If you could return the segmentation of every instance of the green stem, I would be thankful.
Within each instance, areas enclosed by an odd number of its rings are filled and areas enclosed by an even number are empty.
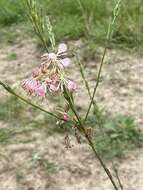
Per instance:
[[[90,103],[85,117],[84,122],[86,121],[90,111],[91,107],[94,102],[94,98],[99,84],[100,78],[101,73],[104,61],[107,49],[107,46],[106,46],[103,53],[102,59],[100,64],[98,73],[97,77],[97,81],[93,92],[93,95],[92,95]]]
[[[113,162],[112,163],[113,169],[115,173],[117,179],[121,190],[125,190],[124,189],[119,176],[118,171],[115,166]]]
[[[113,178],[109,169],[108,169],[103,161],[97,152],[93,144],[93,143],[87,133],[84,127],[81,119],[80,118],[80,117],[77,112],[74,105],[73,105],[70,95],[66,89],[66,87],[64,87],[64,91],[66,100],[68,101],[71,109],[75,115],[75,116],[77,119],[79,126],[80,127],[77,127],[80,133],[82,131],[89,145],[93,151],[95,156],[98,160],[106,173],[111,182],[114,187],[115,190],[118,190],[118,188]]]
[[[92,98],[92,95],[90,89],[89,84],[85,76],[83,67],[78,57],[76,55],[77,61],[77,63],[79,67],[81,75],[83,80],[88,93],[90,100],[91,102]],[[98,116],[99,110],[99,109],[95,101],[93,99],[92,103],[94,107],[94,111],[97,121],[99,116],[99,114]],[[99,123],[98,121],[98,125],[101,125]]]
[[[29,19],[32,24],[34,31],[37,36],[41,41],[43,45],[43,46],[48,52],[48,48],[46,38],[48,37],[45,37],[45,33],[48,32],[44,30],[45,26],[45,19],[42,9],[39,8],[36,4],[35,0],[26,0],[26,3],[28,11],[28,15]]]
[[[85,86],[88,92],[90,99],[90,100],[92,99],[92,95],[91,94],[89,85],[87,80],[86,79],[85,75],[84,74],[84,70],[82,65],[78,57],[76,55],[78,65],[79,67],[82,78],[85,84]],[[98,128],[102,130],[100,131],[104,134],[102,135],[105,135],[105,133],[101,125],[98,115],[98,108],[95,101],[93,101],[94,110],[96,117],[98,126],[100,127]],[[115,167],[113,162],[112,161],[113,169],[114,171],[117,179],[120,186],[121,190],[123,190],[123,186],[121,182],[120,177],[119,177],[117,169]]]
[[[111,182],[114,187],[115,190],[118,190],[118,188],[115,182],[109,169],[108,169],[103,161],[97,152],[89,136],[84,132],[84,134],[87,140],[95,155],[98,160],[106,173],[109,178]]]
[[[114,29],[114,25],[119,13],[120,7],[122,0],[118,0],[118,1],[113,11],[113,18],[109,23],[108,29],[107,33],[106,42],[103,54],[99,68],[97,76],[97,81],[95,86],[94,89],[91,101],[88,108],[84,121],[86,121],[90,111],[92,105],[94,101],[94,99],[97,89],[99,85],[100,78],[102,69],[104,63],[106,52],[107,52],[108,44],[110,41],[110,39],[112,35]]]
[[[40,110],[40,111],[44,112],[49,115],[55,117],[57,119],[58,119],[62,120],[63,119],[54,114],[50,112],[49,112],[43,108],[33,103],[21,96],[16,93],[10,86],[6,84],[1,81],[0,80],[0,85],[3,86],[4,89],[19,99],[28,104],[35,108]]]

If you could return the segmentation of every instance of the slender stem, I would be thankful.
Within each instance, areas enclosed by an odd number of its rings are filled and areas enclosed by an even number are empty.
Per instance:
[[[107,49],[107,46],[106,46],[103,53],[102,59],[100,64],[98,73],[97,77],[97,81],[95,86],[91,100],[91,101],[88,108],[84,121],[85,122],[86,121],[90,111],[92,104],[93,104],[95,95],[99,84],[100,78],[101,73],[104,61]]]
[[[87,90],[90,100],[91,101],[92,100],[92,96],[89,85],[88,81],[85,76],[83,67],[80,60],[78,56],[76,54],[77,64],[79,66],[80,72],[81,75],[85,85],[85,87]],[[93,104],[95,116],[96,116],[97,123],[99,127],[100,129],[101,127],[101,125],[99,119],[99,110],[98,106],[94,100],[93,100],[92,104]]]
[[[78,65],[80,70],[81,75],[83,80],[89,96],[91,101],[92,98],[92,95],[91,94],[89,85],[88,81],[87,81],[85,76],[83,67],[78,57],[76,55]],[[114,165],[113,161],[112,163],[113,169],[115,173],[117,179],[120,186],[121,190],[123,190],[123,186],[120,179],[118,172],[115,166]],[[102,129],[102,126],[101,125],[96,111],[97,111],[98,108],[95,101],[93,101],[94,111],[97,117],[97,123],[100,129]],[[104,130],[101,130],[101,131],[103,134],[104,136],[105,134]]]
[[[76,55],[78,65],[80,70],[81,75],[84,82],[86,88],[88,92],[88,94],[90,98],[90,100],[92,99],[92,95],[91,94],[89,85],[87,80],[86,79],[84,72],[83,66],[82,65],[78,57]],[[101,131],[103,134],[104,136],[105,134],[105,132],[104,131],[99,120],[99,118],[97,114],[99,113],[95,112],[99,110],[97,110],[98,108],[95,101],[93,101],[94,111],[97,118],[95,119],[97,119],[97,123],[99,127],[99,129],[103,129]],[[115,166],[114,165],[113,161],[112,163],[113,169],[115,173],[117,179],[120,186],[121,190],[123,190],[123,186],[120,179],[118,172]]]
[[[80,70],[81,75],[83,80],[89,96],[91,101],[92,97],[92,95],[91,94],[89,85],[87,80],[86,79],[85,75],[84,74],[84,70],[82,65],[78,57],[76,55],[78,65]],[[114,165],[113,161],[112,163],[113,169],[116,175],[116,177],[120,186],[121,190],[123,190],[123,186],[120,179],[118,172],[115,166]],[[97,117],[98,122],[96,123],[98,124],[100,129],[102,129],[101,126],[98,116],[96,111],[98,111],[97,108],[98,108],[95,101],[93,102],[94,110],[94,111]],[[102,132],[104,136],[104,131],[102,131]]]
[[[92,98],[92,95],[91,94],[89,85],[84,73],[84,69],[78,56],[76,55],[75,54],[77,61],[77,63],[79,67],[81,75],[83,80],[88,93],[90,98]]]
[[[89,145],[92,149],[96,157],[100,163],[102,167],[106,173],[109,178],[111,182],[114,187],[115,190],[118,190],[118,188],[113,178],[109,169],[108,169],[103,161],[97,152],[94,146],[92,141],[88,135],[85,128],[84,127],[81,119],[80,118],[80,117],[77,112],[74,105],[73,105],[70,95],[66,89],[64,86],[65,99],[66,98],[69,103],[71,109],[75,115],[75,117],[76,117],[79,124],[79,125],[78,129],[80,133],[82,131],[85,137],[88,142]]]
[[[50,112],[49,112],[43,108],[33,103],[21,96],[16,93],[10,86],[6,84],[1,81],[0,80],[0,85],[3,86],[4,89],[19,99],[28,104],[37,109],[41,110],[42,112],[46,112],[45,113],[54,117],[57,119],[63,120],[61,119],[63,118],[60,118],[56,115]]]
[[[43,45],[43,46],[48,52],[47,39],[46,41],[47,37],[46,35],[45,37],[45,35],[47,31],[45,31],[45,15],[43,14],[43,10],[39,8],[35,1],[36,0],[26,0],[26,3],[28,11],[28,15],[30,22],[31,22],[35,33],[41,41]]]
[[[124,189],[119,176],[118,171],[113,162],[112,161],[112,166],[115,173],[117,179],[120,187],[122,189],[120,190],[124,190]]]
[[[69,104],[71,109],[75,115],[80,125],[81,123],[82,125],[82,122],[79,115],[78,114],[76,110],[71,97],[65,86],[63,86],[64,94],[65,99],[67,100]]]
[[[115,190],[118,190],[118,188],[114,180],[110,171],[106,166],[101,158],[97,152],[89,136],[85,133],[84,134],[88,142],[94,153],[96,157],[99,161],[104,170],[108,176],[111,182],[114,187]]]
[[[118,2],[117,2],[115,7],[113,11],[113,17],[111,21],[109,23],[108,29],[107,31],[106,42],[103,54],[99,68],[97,76],[97,81],[95,86],[93,92],[92,98],[87,111],[84,121],[86,121],[86,120],[88,116],[92,105],[94,101],[94,99],[97,89],[99,85],[100,78],[103,65],[105,58],[106,53],[108,48],[108,44],[110,41],[110,39],[112,35],[114,29],[114,25],[117,18],[119,14],[120,8],[120,7],[122,0],[118,0]]]

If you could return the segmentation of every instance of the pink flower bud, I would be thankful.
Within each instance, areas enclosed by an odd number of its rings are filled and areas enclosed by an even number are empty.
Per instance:
[[[64,111],[63,118],[65,122],[68,121],[69,118],[67,113],[65,112]]]

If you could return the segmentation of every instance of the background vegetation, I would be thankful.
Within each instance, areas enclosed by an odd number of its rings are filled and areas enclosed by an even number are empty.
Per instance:
[[[53,25],[57,40],[70,39],[77,39],[80,37],[86,38],[85,25],[88,29],[90,34],[97,44],[98,43],[103,44],[105,39],[107,27],[109,21],[109,17],[115,3],[115,0],[109,0],[111,1],[103,0],[83,0],[81,1],[85,10],[84,17],[80,8],[77,0],[43,0],[39,0],[39,4],[43,6],[46,12],[46,14],[50,16]],[[117,45],[115,46],[134,48],[143,46],[143,5],[142,0],[124,0],[123,3],[121,12],[120,17],[118,20],[117,27],[112,40],[112,45]],[[25,5],[24,0],[18,1],[20,0],[0,0],[0,27],[2,28],[1,33],[1,41],[5,36],[11,41],[19,34],[17,28],[20,28],[24,35],[27,31],[32,36],[31,32],[31,28],[27,21]],[[12,33],[6,30],[7,26],[11,26]]]

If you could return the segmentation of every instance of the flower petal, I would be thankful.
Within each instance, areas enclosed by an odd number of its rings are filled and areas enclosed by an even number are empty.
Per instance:
[[[57,55],[54,53],[49,53],[49,55],[48,56],[51,61],[55,61],[57,59]]]
[[[38,96],[45,97],[47,90],[47,88],[45,84],[40,84],[40,82],[35,80],[29,79],[27,79],[23,81],[22,85],[23,89],[29,93],[30,95],[34,94]]]
[[[61,63],[64,67],[68,67],[70,65],[71,61],[69,58],[65,58],[60,60]]]
[[[47,90],[47,89],[46,85],[43,84],[41,85],[36,88],[35,89],[35,94],[42,97],[45,97]]]
[[[60,45],[59,43],[58,50],[57,54],[59,54],[63,53],[67,51],[67,45],[63,43],[61,43]]]
[[[77,83],[76,82],[72,80],[68,80],[67,86],[70,92],[71,91],[72,92],[77,90],[78,86],[77,88]]]

